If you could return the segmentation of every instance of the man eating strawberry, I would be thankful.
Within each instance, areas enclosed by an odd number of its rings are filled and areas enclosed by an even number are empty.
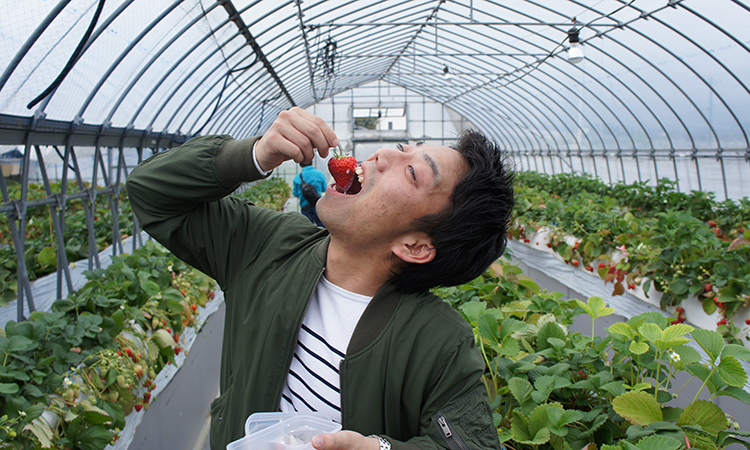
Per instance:
[[[324,159],[339,142],[331,128],[320,118],[297,107],[281,113],[264,136],[235,140],[225,135],[194,138],[179,147],[156,155],[135,168],[126,182],[131,204],[144,229],[182,259],[216,279],[226,295],[226,315],[220,379],[221,393],[211,406],[211,448],[217,450],[243,436],[246,417],[257,411],[316,412],[342,424],[344,431],[313,437],[312,444],[318,450],[480,449],[501,448],[481,376],[485,366],[469,325],[446,303],[428,292],[431,287],[462,284],[480,275],[505,250],[506,230],[513,205],[512,176],[498,147],[476,131],[465,132],[453,147],[421,144],[382,148],[361,163],[347,166],[353,177],[334,181],[316,206],[325,229],[315,227],[303,216],[262,209],[230,195],[241,182],[260,180],[286,160],[310,161],[316,149]]]

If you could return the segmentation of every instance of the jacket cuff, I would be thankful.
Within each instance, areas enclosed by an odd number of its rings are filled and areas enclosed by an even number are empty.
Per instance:
[[[216,168],[217,174],[225,186],[236,186],[243,182],[247,182],[259,180],[268,177],[271,172],[265,173],[261,173],[255,162],[253,154],[253,150],[255,143],[259,140],[260,136],[253,137],[238,140],[230,139],[222,143],[217,153],[216,160]]]

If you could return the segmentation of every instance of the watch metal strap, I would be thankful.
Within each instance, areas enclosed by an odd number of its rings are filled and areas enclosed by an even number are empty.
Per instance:
[[[386,439],[385,438],[378,435],[371,435],[367,437],[373,437],[378,439],[379,441],[379,446],[380,444],[379,450],[391,450],[391,443]]]

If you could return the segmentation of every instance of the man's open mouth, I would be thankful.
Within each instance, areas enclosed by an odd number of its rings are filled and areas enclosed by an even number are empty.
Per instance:
[[[351,184],[347,190],[343,191],[341,187],[334,183],[334,189],[338,192],[342,193],[346,195],[356,195],[362,190],[363,172],[361,166],[357,166],[355,170],[356,176],[352,180]]]

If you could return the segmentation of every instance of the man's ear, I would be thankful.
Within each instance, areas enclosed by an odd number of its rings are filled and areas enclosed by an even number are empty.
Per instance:
[[[432,239],[425,233],[419,231],[414,233],[410,233],[402,237],[392,248],[393,253],[405,262],[421,264],[427,263],[433,260],[436,255],[436,250],[432,243]]]

